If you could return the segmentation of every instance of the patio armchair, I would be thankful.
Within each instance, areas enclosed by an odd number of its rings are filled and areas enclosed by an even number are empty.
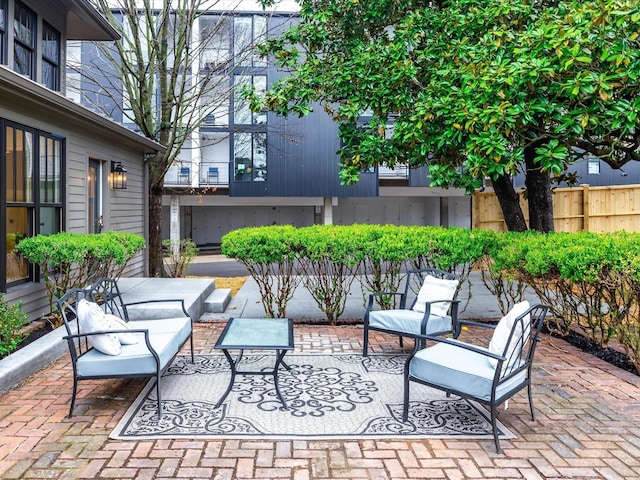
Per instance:
[[[403,292],[378,292],[370,293],[364,316],[363,356],[368,356],[369,332],[373,330],[393,334],[399,337],[401,347],[403,344],[403,337],[413,337],[426,334],[439,335],[450,333],[458,336],[457,317],[459,301],[455,299],[459,285],[459,277],[452,273],[432,268],[408,270]],[[399,299],[398,307],[393,309],[375,310],[376,300],[386,296]]]
[[[494,330],[488,347],[479,346],[450,338],[428,335],[419,338],[436,344],[421,349],[417,341],[413,351],[405,363],[404,386],[403,422],[409,421],[410,393],[410,383],[415,382],[456,395],[486,405],[489,409],[496,451],[501,454],[498,431],[496,427],[497,407],[504,403],[522,389],[527,387],[532,420],[535,420],[531,383],[532,363],[542,324],[547,313],[548,307],[540,304],[531,306],[525,301],[515,305],[508,314],[503,317],[497,325],[466,321],[460,321],[461,327],[465,325]]]

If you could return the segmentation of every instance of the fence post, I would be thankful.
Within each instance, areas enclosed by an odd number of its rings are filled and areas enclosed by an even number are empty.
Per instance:
[[[479,215],[479,210],[480,202],[479,195],[478,191],[474,190],[471,195],[471,229],[476,229],[480,228]]]
[[[589,184],[582,184],[581,186],[583,190],[582,212],[583,216],[583,226],[582,231],[589,231],[589,214],[590,210],[589,203]]]

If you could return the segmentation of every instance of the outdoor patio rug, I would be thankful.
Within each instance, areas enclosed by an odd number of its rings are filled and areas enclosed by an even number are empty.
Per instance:
[[[403,374],[405,356],[375,355],[364,358],[358,354],[291,355],[284,357],[291,371],[281,369],[279,376],[280,389],[290,409],[284,410],[276,395],[272,376],[252,375],[237,375],[232,391],[219,408],[214,407],[229,384],[230,368],[224,355],[197,356],[193,365],[187,356],[178,356],[161,380],[163,417],[158,422],[154,379],[149,382],[112,433],[110,438],[131,440],[170,438],[212,439],[247,438],[279,439],[452,438],[492,439],[492,432],[487,412],[480,406],[412,382],[409,423],[402,423]],[[239,369],[257,371],[273,368],[274,353],[244,355]],[[512,434],[499,423],[500,438],[513,438]]]

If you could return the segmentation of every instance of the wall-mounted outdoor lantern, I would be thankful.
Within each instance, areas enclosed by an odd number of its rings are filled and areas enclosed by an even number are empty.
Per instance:
[[[111,173],[112,189],[117,190],[123,190],[127,188],[127,170],[122,166],[121,162],[111,161]]]

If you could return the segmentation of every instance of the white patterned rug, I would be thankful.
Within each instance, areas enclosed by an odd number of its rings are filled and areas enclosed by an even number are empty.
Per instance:
[[[284,356],[291,370],[280,369],[279,387],[289,409],[284,409],[276,394],[272,376],[252,375],[237,375],[231,392],[219,408],[214,407],[227,388],[230,377],[230,367],[224,355],[197,356],[193,365],[185,355],[177,357],[161,380],[163,417],[158,422],[154,379],[149,382],[112,433],[112,439],[199,438],[204,439],[239,438],[258,438],[270,439],[461,438],[488,439],[493,437],[488,413],[480,406],[412,382],[409,421],[405,424],[402,419],[404,356],[374,355],[364,358],[358,354],[291,355]],[[260,371],[272,368],[275,360],[273,353],[244,355],[240,370]],[[512,434],[499,422],[500,438],[513,438]]]

